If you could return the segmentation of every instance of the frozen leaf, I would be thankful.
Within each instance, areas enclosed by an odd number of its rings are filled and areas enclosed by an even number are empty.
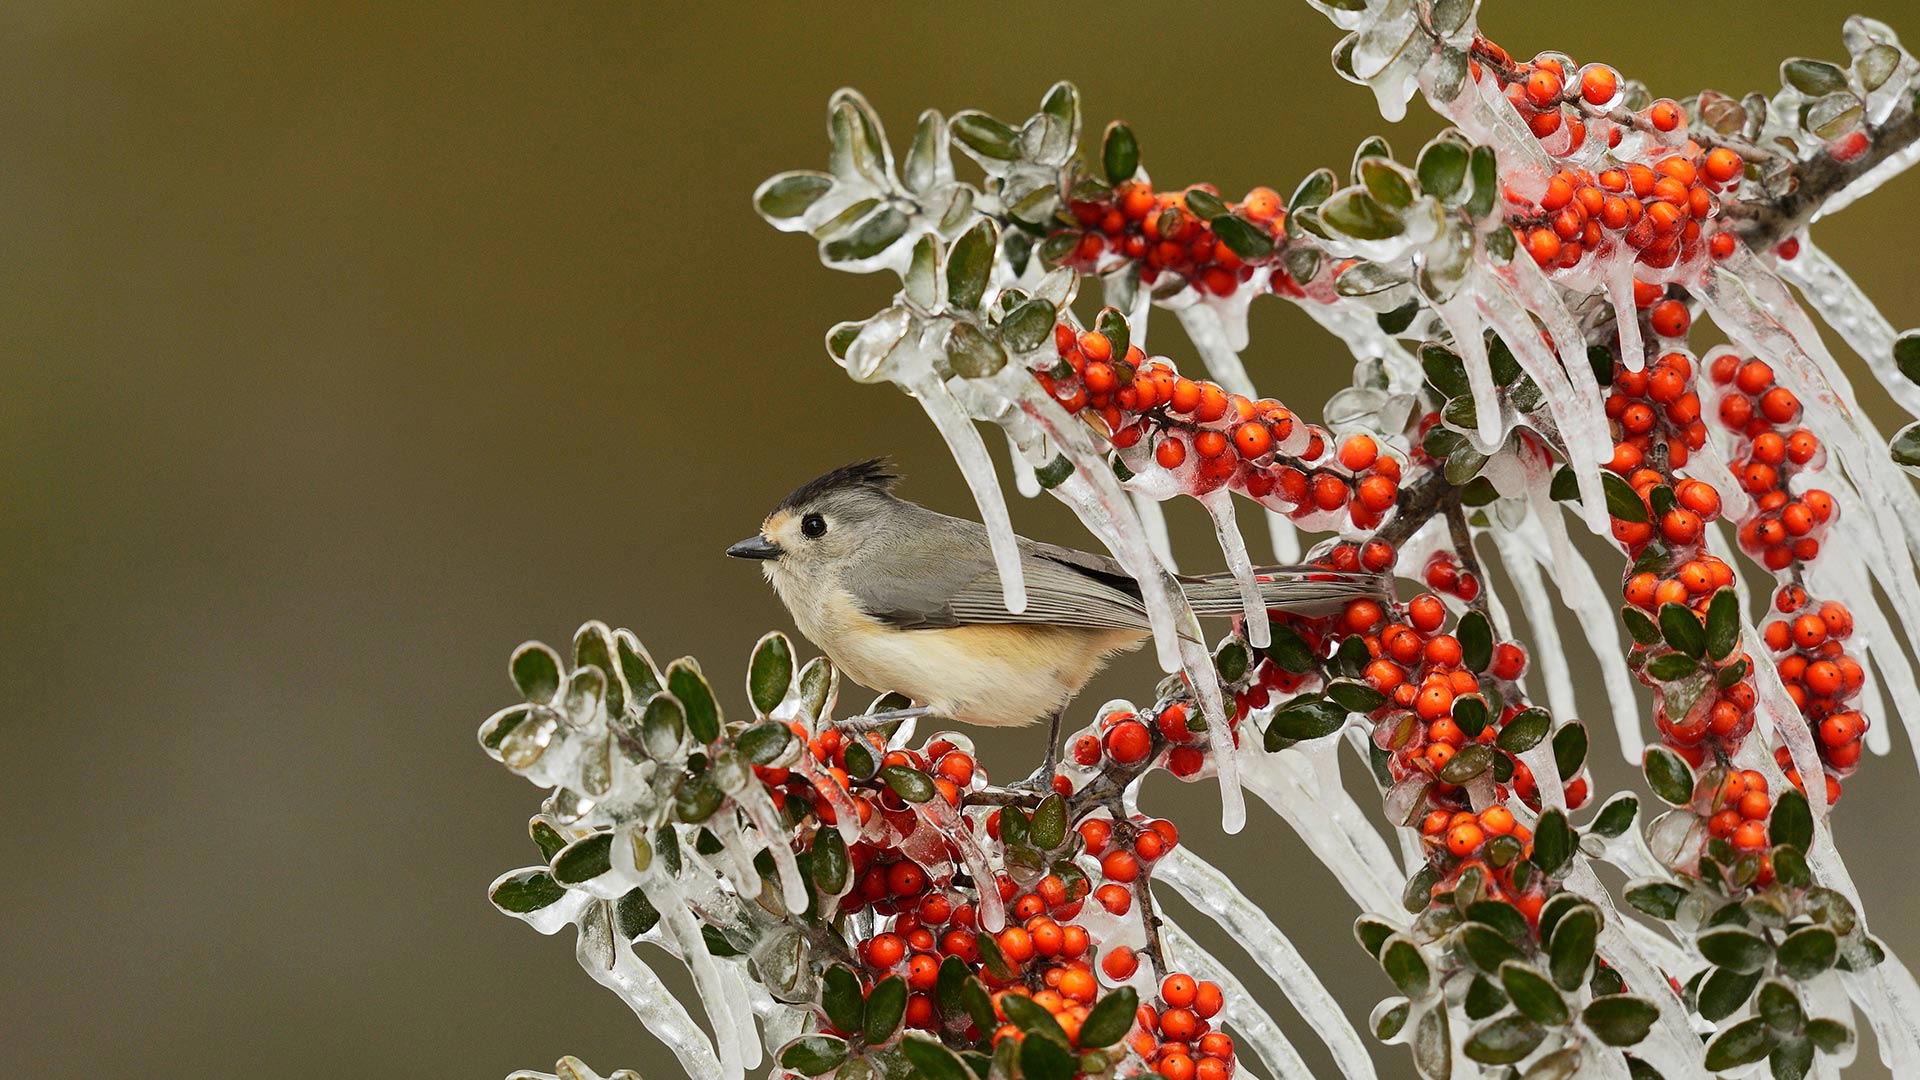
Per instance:
[[[970,323],[956,322],[951,325],[946,341],[946,356],[955,374],[965,378],[984,378],[995,374],[1005,366],[1009,356],[1003,346]]]
[[[1769,819],[1768,836],[1772,843],[1790,845],[1804,852],[1812,849],[1814,838],[1814,821],[1806,796],[1798,790],[1789,788],[1778,796]]]
[[[1772,951],[1764,939],[1750,931],[1740,927],[1720,927],[1701,934],[1695,942],[1702,956],[1715,965],[1742,973],[1760,970]]]
[[[1384,240],[1401,234],[1406,227],[1402,219],[1383,206],[1363,188],[1351,187],[1337,192],[1320,207],[1319,219],[1328,227],[1346,236],[1361,240]]]
[[[1612,1046],[1623,1047],[1636,1045],[1646,1038],[1659,1015],[1659,1010],[1653,1002],[1645,998],[1627,994],[1616,994],[1597,998],[1582,1011],[1582,1022],[1603,1042]]]
[[[1847,89],[1846,72],[1830,63],[1802,58],[1793,58],[1782,63],[1781,76],[1784,83],[1793,87],[1811,99]]]
[[[1070,1080],[1079,1070],[1077,1057],[1066,1047],[1065,1042],[1043,1037],[1029,1037],[1018,1044],[1022,1080]]]
[[[1139,148],[1134,134],[1128,125],[1118,122],[1109,124],[1104,136],[1102,162],[1108,181],[1115,186],[1133,179],[1137,170],[1139,158]]]
[[[1139,993],[1130,986],[1121,986],[1110,991],[1096,1002],[1082,1023],[1079,1035],[1079,1045],[1089,1049],[1109,1046],[1120,1041],[1131,1028],[1137,1009]]]
[[[573,842],[556,854],[552,862],[552,877],[562,885],[578,885],[606,873],[611,869],[611,848],[613,834],[609,832],[598,832]]]
[[[1570,721],[1554,734],[1553,743],[1554,757],[1558,773],[1563,782],[1571,781],[1585,762],[1587,756],[1588,740],[1585,726],[1577,721]]]
[[[1649,746],[1645,754],[1643,769],[1648,784],[1656,796],[1672,806],[1685,806],[1691,801],[1694,784],[1692,769],[1677,753],[1663,746]]]
[[[1575,854],[1576,838],[1563,810],[1555,808],[1543,813],[1536,826],[1532,861],[1543,872],[1552,876],[1562,869]]]
[[[927,1080],[973,1080],[959,1056],[935,1039],[921,1035],[909,1035],[900,1043],[900,1048],[907,1061],[913,1066],[916,1075]]]
[[[1551,716],[1543,709],[1531,708],[1513,716],[1501,730],[1496,739],[1496,744],[1505,751],[1517,755],[1531,749],[1545,737],[1551,725]]]
[[[1825,927],[1809,926],[1794,932],[1783,939],[1778,946],[1777,955],[1781,970],[1790,976],[1803,982],[1813,978],[1833,965],[1837,957],[1838,940],[1833,931]]]
[[[1429,1009],[1423,1013],[1417,1025],[1413,1043],[1413,1051],[1416,1068],[1426,1080],[1447,1080],[1451,1077],[1453,1061],[1448,1011],[1443,1007]]]
[[[1546,1031],[1525,1016],[1511,1015],[1488,1022],[1470,1034],[1464,1046],[1464,1052],[1469,1059],[1485,1064],[1511,1064],[1527,1057],[1545,1038]]]
[[[984,113],[968,110],[954,115],[949,123],[952,134],[973,156],[1000,162],[1013,161],[1019,157],[1018,132],[1004,123]]]
[[[762,766],[771,765],[785,753],[794,740],[793,733],[784,723],[768,720],[756,724],[743,731],[735,741],[736,750],[751,764]]]
[[[1637,813],[1638,801],[1633,795],[1622,793],[1611,798],[1595,817],[1589,828],[1589,832],[1609,839],[1623,834],[1631,825]]]
[[[669,666],[666,679],[668,690],[684,709],[686,726],[698,744],[711,743],[720,733],[721,715],[711,687],[701,673],[697,663],[690,658],[680,658]]]
[[[1275,245],[1271,237],[1263,228],[1235,215],[1228,214],[1214,219],[1212,225],[1217,238],[1242,259],[1253,261],[1267,258],[1274,252]]]
[[[1762,1018],[1754,1017],[1739,1023],[1719,1033],[1707,1046],[1703,1063],[1710,1071],[1724,1071],[1759,1061],[1765,1057],[1772,1046],[1773,1037]]]
[[[833,1036],[816,1034],[801,1037],[785,1045],[777,1056],[782,1067],[807,1076],[820,1076],[832,1071],[847,1059],[848,1049],[846,1040]]]
[[[947,260],[946,271],[948,303],[952,308],[968,311],[977,310],[989,284],[999,240],[998,227],[991,218],[983,218],[953,243]]]
[[[769,716],[785,697],[791,686],[794,664],[792,647],[785,635],[777,632],[770,632],[761,638],[754,649],[749,664],[747,684],[749,699],[758,716]]]
[[[1761,986],[1756,1003],[1758,1012],[1767,1022],[1770,1027],[1782,1032],[1797,1032],[1805,1022],[1805,1013],[1797,995],[1790,985],[1780,980],[1769,980]]]
[[[1590,905],[1582,903],[1569,908],[1553,925],[1549,950],[1549,969],[1555,983],[1564,990],[1572,992],[1584,984],[1594,957],[1600,924],[1600,913]]]
[[[1525,961],[1509,961],[1501,965],[1499,973],[1503,989],[1518,1010],[1526,1016],[1539,1023],[1555,1026],[1565,1023],[1570,1014],[1563,998],[1550,982]]]
[[[1625,479],[1610,471],[1602,472],[1602,481],[1608,512],[1613,517],[1632,523],[1646,523],[1649,519],[1647,507]]]
[[[879,776],[900,798],[909,803],[925,802],[933,798],[936,792],[933,782],[926,774],[908,766],[893,765],[880,768]]]
[[[1442,136],[1429,143],[1422,151],[1417,162],[1416,170],[1422,191],[1449,206],[1456,206],[1466,190],[1466,178],[1470,152],[1467,146],[1455,139]]]
[[[754,194],[755,208],[771,223],[777,227],[798,229],[804,213],[833,187],[834,181],[831,176],[818,172],[796,171],[777,175],[764,182]]]
[[[1361,183],[1372,197],[1383,206],[1395,210],[1404,209],[1412,204],[1414,196],[1413,178],[1403,166],[1383,157],[1369,157],[1359,162],[1357,169]]]
[[[494,882],[489,891],[489,898],[498,909],[509,914],[524,914],[545,908],[566,897],[568,890],[556,882],[545,867],[513,871]]]
[[[686,731],[685,711],[678,699],[671,694],[663,691],[650,697],[642,708],[640,729],[642,742],[648,754],[655,759],[664,760],[673,758],[678,752]]]
[[[1716,661],[1723,661],[1731,654],[1739,639],[1741,618],[1737,593],[1731,588],[1722,588],[1716,592],[1710,601],[1705,630],[1705,653]]]
[[[1429,968],[1416,945],[1404,935],[1397,934],[1388,940],[1380,953],[1379,960],[1382,967],[1402,995],[1414,999],[1424,996],[1430,984]]]
[[[1740,972],[1725,968],[1717,968],[1712,970],[1702,982],[1697,996],[1696,1007],[1700,1015],[1707,1020],[1716,1022],[1734,1014],[1748,1001],[1763,975],[1763,971]]]
[[[511,675],[516,686],[527,702],[538,704],[552,703],[561,685],[561,668],[559,656],[550,648],[542,643],[529,641],[515,650],[510,665]]]

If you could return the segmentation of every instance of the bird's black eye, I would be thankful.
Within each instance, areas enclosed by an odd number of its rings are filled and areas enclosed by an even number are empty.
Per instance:
[[[826,532],[827,525],[823,517],[818,513],[804,515],[801,525],[801,529],[804,535],[810,538],[818,538]]]

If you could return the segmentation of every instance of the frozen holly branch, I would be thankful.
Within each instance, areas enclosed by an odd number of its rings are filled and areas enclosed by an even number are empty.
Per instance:
[[[1920,502],[1900,468],[1920,460],[1912,428],[1890,443],[1869,424],[1802,302],[1844,338],[1901,405],[1920,416],[1920,337],[1897,335],[1806,230],[1920,157],[1919,65],[1878,22],[1846,22],[1847,65],[1790,59],[1772,96],[1659,98],[1610,67],[1548,52],[1522,61],[1477,34],[1471,0],[1344,0],[1313,4],[1347,33],[1334,64],[1396,119],[1416,93],[1453,125],[1405,164],[1368,138],[1344,178],[1321,168],[1281,195],[1154,187],[1123,124],[1083,158],[1078,94],[1063,83],[1019,126],[977,112],[925,113],[901,158],[857,93],[832,99],[828,170],[774,176],[754,199],[771,224],[815,237],[829,267],[897,273],[902,286],[885,311],[829,332],[828,351],[858,383],[891,382],[919,401],[952,448],[992,534],[1010,610],[1026,604],[1008,512],[980,420],[1002,429],[1019,490],[1061,498],[1140,583],[1166,677],[1147,704],[1106,703],[1070,738],[1050,795],[993,785],[963,734],[918,736],[893,695],[841,716],[834,670],[770,633],[745,665],[750,717],[728,718],[692,659],[659,668],[631,634],[589,622],[563,658],[532,643],[510,665],[522,698],[482,726],[486,751],[552,793],[530,827],[542,861],[494,882],[494,904],[548,933],[573,923],[581,966],[623,999],[694,1077],[970,1078],[1306,1076],[1289,1038],[1233,974],[1250,962],[1275,980],[1347,1078],[1376,1076],[1368,1049],[1273,919],[1136,802],[1146,772],[1217,781],[1227,829],[1241,829],[1249,791],[1300,836],[1362,910],[1354,934],[1394,989],[1366,1021],[1428,1077],[1834,1075],[1858,1053],[1857,1015],[1895,1076],[1920,1076],[1920,991],[1877,939],[1835,844],[1832,810],[1865,748],[1886,753],[1891,717],[1920,739],[1920,693],[1904,653],[1920,619]],[[1295,302],[1352,351],[1354,379],[1312,418],[1255,391],[1240,360],[1251,302],[1269,294]],[[1264,509],[1274,554],[1327,566],[1416,579],[1429,591],[1312,620],[1262,609],[1234,496]],[[1209,651],[1173,579],[1159,501],[1184,494],[1203,504],[1247,599],[1233,634]],[[1654,800],[1594,792],[1554,596],[1599,659],[1613,730]],[[1155,902],[1168,889],[1226,929],[1247,957],[1212,957]],[[1210,379],[1146,348],[1154,309],[1174,313]],[[647,966],[643,942],[689,968],[711,1038]],[[1570,537],[1569,518],[1620,549],[1613,595]],[[1383,798],[1384,832],[1342,782],[1347,750]],[[1688,339],[1704,317],[1734,344],[1696,356]],[[1107,304],[1085,323],[1071,305],[1088,279]],[[1595,871],[1602,862],[1631,878],[1616,902]],[[984,175],[956,175],[954,146]]]

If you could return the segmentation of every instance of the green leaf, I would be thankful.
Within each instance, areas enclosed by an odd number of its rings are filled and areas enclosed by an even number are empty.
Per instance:
[[[1572,993],[1585,983],[1594,956],[1600,919],[1599,912],[1590,905],[1582,903],[1568,911],[1554,924],[1549,951],[1549,969],[1555,983],[1564,990]]]
[[[1898,337],[1892,346],[1892,356],[1897,368],[1909,381],[1920,383],[1920,330],[1909,330]]]
[[[1852,1028],[1844,1022],[1826,1018],[1818,1018],[1807,1021],[1806,1034],[1822,1052],[1835,1053],[1855,1041]]]
[[[1699,670],[1699,662],[1681,652],[1667,652],[1655,657],[1647,663],[1646,670],[1648,676],[1660,682],[1671,682],[1685,678]]]
[[[1536,825],[1532,861],[1543,872],[1554,877],[1572,859],[1577,847],[1577,838],[1567,819],[1565,812],[1558,809],[1551,809],[1542,814]]]
[[[1734,1014],[1746,1003],[1764,974],[1760,971],[1740,972],[1724,968],[1716,968],[1711,970],[1701,984],[1696,1003],[1696,1009],[1704,1019],[1716,1022]]]
[[[1472,191],[1466,204],[1470,217],[1476,220],[1483,219],[1493,211],[1499,200],[1499,181],[1497,156],[1490,146],[1474,146],[1470,152],[1469,171],[1472,181]]]
[[[660,914],[641,889],[635,887],[618,900],[615,907],[615,924],[618,929],[629,941],[637,939],[657,925],[660,919]]]
[[[1191,187],[1185,193],[1186,210],[1205,222],[1211,223],[1213,219],[1228,213],[1227,205],[1218,195],[1202,187]]]
[[[1463,695],[1455,698],[1451,715],[1468,739],[1477,739],[1490,721],[1492,715],[1487,700],[1483,695],[1476,693]]]
[[[1405,225],[1401,218],[1379,203],[1363,187],[1350,187],[1336,192],[1320,207],[1319,216],[1323,224],[1347,237],[1363,240],[1383,240],[1399,235],[1404,231]]]
[[[917,1034],[908,1034],[899,1045],[902,1054],[915,1070],[915,1075],[926,1080],[973,1080],[967,1068],[958,1055],[934,1038]]]
[[[490,900],[499,910],[511,914],[524,914],[543,909],[564,898],[569,890],[556,882],[545,867],[522,869],[505,876],[494,883],[490,890]]]
[[[1453,1056],[1448,1010],[1443,1007],[1426,1009],[1418,1022],[1413,1041],[1413,1052],[1416,1068],[1426,1080],[1447,1080],[1451,1076]]]
[[[1802,58],[1793,58],[1781,63],[1781,80],[1812,99],[1848,89],[1845,71],[1830,63]]]
[[[1764,939],[1752,932],[1740,927],[1729,926],[1713,929],[1699,935],[1696,944],[1702,956],[1715,965],[1743,973],[1761,970],[1772,951]]]
[[[1491,662],[1494,644],[1492,628],[1487,616],[1477,610],[1471,610],[1462,616],[1455,631],[1461,645],[1463,654],[1462,663],[1466,669],[1476,672],[1484,672]]]
[[[1475,974],[1469,982],[1464,1001],[1464,1013],[1469,1020],[1481,1020],[1500,1012],[1508,1005],[1507,995],[1493,982],[1484,976]]]
[[[1638,803],[1634,796],[1622,793],[1609,800],[1595,817],[1588,831],[1599,836],[1610,839],[1623,834],[1631,825],[1637,813]]]
[[[1645,612],[1634,606],[1629,605],[1621,607],[1621,616],[1630,634],[1636,643],[1643,646],[1651,645],[1661,640],[1659,628]]]
[[[1891,456],[1894,462],[1903,466],[1920,467],[1920,420],[1903,426],[1894,436],[1890,446]]]
[[[1569,466],[1561,466],[1553,474],[1550,482],[1549,495],[1554,502],[1569,502],[1578,500],[1580,496],[1577,476]]]
[[[893,1035],[903,1018],[908,998],[908,987],[899,975],[890,975],[876,983],[866,995],[862,1032],[868,1045],[883,1043]]]
[[[1649,519],[1647,507],[1626,480],[1609,471],[1602,471],[1601,478],[1608,512],[1612,517],[1632,523],[1646,523]]]
[[[553,855],[566,846],[568,841],[546,821],[537,817],[529,821],[529,833],[544,858],[550,863]]]
[[[1492,766],[1495,754],[1492,748],[1482,743],[1467,743],[1439,769],[1437,775],[1443,782],[1464,785]]]
[[[561,666],[559,657],[550,647],[538,642],[527,642],[516,649],[510,662],[510,673],[517,688],[528,703],[550,704],[557,694],[561,683]]]
[[[1019,1057],[1022,1080],[1071,1080],[1078,1071],[1078,1057],[1062,1042],[1048,1038],[1030,1037],[1020,1042]],[[1006,1000],[1012,1000],[1014,996],[1010,994]]]
[[[1033,811],[1028,832],[1028,842],[1042,851],[1050,851],[1059,847],[1065,838],[1068,824],[1065,800],[1057,792],[1048,795]]]
[[[1790,845],[1775,845],[1772,856],[1776,880],[1790,888],[1802,888],[1811,885],[1813,881],[1812,874],[1802,850]]]
[[[1026,301],[1016,308],[1002,321],[1000,329],[1003,342],[1016,352],[1024,353],[1035,350],[1050,339],[1056,322],[1056,310],[1053,304],[1044,299],[1034,298]]]
[[[1416,172],[1423,191],[1450,206],[1459,204],[1457,198],[1464,190],[1469,158],[1468,147],[1453,139],[1439,138],[1427,144],[1417,159]]]
[[[1630,905],[1642,912],[1662,921],[1671,921],[1675,917],[1679,905],[1687,895],[1686,889],[1676,884],[1656,880],[1629,884],[1623,894]]]
[[[1325,695],[1348,712],[1365,714],[1375,710],[1387,703],[1387,696],[1367,683],[1354,680],[1335,680],[1326,686]]]
[[[1588,749],[1588,738],[1585,726],[1577,721],[1569,721],[1553,736],[1553,750],[1558,774],[1563,781],[1570,781],[1575,777],[1586,760]]]
[[[821,1002],[829,1023],[837,1030],[845,1032],[859,1031],[864,1024],[865,1001],[858,975],[848,966],[835,964],[824,973],[822,981]]]
[[[750,660],[747,683],[749,699],[758,715],[767,716],[778,706],[790,689],[794,667],[792,647],[785,635],[778,632],[770,632],[762,637],[755,647]]]
[[[1103,166],[1108,182],[1116,186],[1134,178],[1138,168],[1139,150],[1136,138],[1130,127],[1124,123],[1114,122],[1107,127],[1103,142]]]
[[[1288,213],[1290,217],[1301,210],[1323,204],[1333,193],[1338,182],[1332,170],[1321,167],[1303,178],[1289,198]]]
[[[1697,659],[1704,655],[1706,650],[1706,632],[1698,615],[1685,605],[1669,602],[1661,605],[1658,614],[1664,640],[1671,647]]]
[[[1706,625],[1706,653],[1716,661],[1725,660],[1733,651],[1739,642],[1741,620],[1738,600],[1734,589],[1727,587],[1717,591],[1710,602]]]
[[[1302,674],[1314,668],[1316,656],[1303,637],[1289,625],[1274,622],[1271,626],[1271,641],[1266,654],[1285,671],[1295,674]]]
[[[1769,1072],[1774,1080],[1802,1080],[1811,1072],[1815,1057],[1815,1047],[1811,1040],[1803,1036],[1782,1034],[1769,1053]]]
[[[1463,1048],[1467,1057],[1483,1064],[1511,1064],[1525,1058],[1542,1042],[1546,1034],[1545,1030],[1528,1018],[1518,1015],[1509,1015],[1489,1022],[1470,1034]]]
[[[1501,749],[1516,755],[1531,749],[1545,737],[1551,726],[1551,715],[1540,708],[1529,708],[1516,715],[1506,723],[1496,738],[1496,745]]]
[[[1691,801],[1695,781],[1691,766],[1675,752],[1663,746],[1654,745],[1647,748],[1643,761],[1643,770],[1647,783],[1655,795],[1670,806],[1685,806]]]
[[[1247,648],[1238,638],[1228,637],[1214,653],[1214,665],[1223,683],[1231,684],[1239,682],[1246,674],[1250,665],[1250,656]]]
[[[1414,1000],[1424,996],[1430,984],[1429,967],[1414,942],[1403,934],[1394,934],[1386,943],[1380,952],[1379,963],[1402,995]]]
[[[1471,386],[1462,359],[1451,350],[1436,342],[1425,342],[1420,348],[1420,357],[1426,378],[1444,397],[1450,399],[1471,395]]]
[[[1133,1025],[1139,1001],[1138,992],[1132,986],[1122,986],[1109,991],[1093,1005],[1081,1027],[1078,1043],[1082,1049],[1096,1049],[1112,1045],[1123,1039]]]
[[[753,765],[766,766],[779,759],[794,741],[793,733],[784,723],[768,720],[753,725],[742,731],[735,741],[736,750]]]
[[[782,1067],[809,1076],[819,1076],[832,1071],[847,1059],[848,1047],[844,1039],[828,1035],[814,1034],[800,1037],[786,1044],[777,1056]]]
[[[1757,1011],[1770,1027],[1782,1032],[1797,1032],[1805,1022],[1804,1010],[1795,991],[1785,982],[1776,979],[1765,982],[1760,988],[1757,1003]]]
[[[1703,1063],[1709,1071],[1722,1071],[1757,1062],[1766,1056],[1773,1043],[1773,1037],[1762,1018],[1754,1017],[1734,1025],[1719,1033],[1707,1046]]]
[[[1018,132],[1006,124],[984,113],[968,110],[951,117],[950,125],[953,137],[967,149],[980,157],[998,161],[1013,161],[1019,157]]]
[[[1363,914],[1355,920],[1354,933],[1357,941],[1369,956],[1378,960],[1382,948],[1395,931],[1391,925],[1377,918]]]
[[[884,766],[879,771],[879,777],[903,800],[910,803],[926,802],[935,796],[936,790],[932,780],[924,773],[905,765]]]
[[[798,219],[833,186],[833,178],[823,173],[795,171],[778,175],[763,183],[755,195],[755,206],[764,217],[775,222]]]
[[[1003,345],[969,322],[955,322],[950,325],[945,343],[947,359],[955,374],[965,378],[986,378],[998,372],[1007,364],[1008,355]]]
[[[696,661],[690,658],[680,658],[669,666],[666,679],[668,690],[683,708],[687,727],[697,743],[709,744],[718,737],[721,727],[721,714],[711,687],[701,673]]]
[[[1269,724],[1267,735],[1271,738],[1276,735],[1297,741],[1302,741],[1324,737],[1338,731],[1345,725],[1348,709],[1332,701],[1315,696],[1308,696],[1296,700],[1275,714]]]
[[[1403,209],[1413,204],[1414,190],[1405,169],[1385,157],[1369,157],[1358,162],[1359,179],[1361,183],[1382,206],[1392,209]]]
[[[997,1025],[997,1016],[990,995],[979,976],[968,975],[960,987],[960,1001],[968,1015],[982,1032],[991,1032]]]
[[[1777,954],[1780,969],[1789,976],[1803,982],[1811,979],[1833,966],[1838,954],[1838,939],[1832,930],[1822,926],[1809,926],[1790,934],[1779,943]]]
[[[1628,994],[1618,994],[1597,998],[1582,1011],[1582,1022],[1603,1042],[1611,1046],[1624,1047],[1636,1045],[1645,1038],[1658,1018],[1658,1009],[1654,1002],[1646,998]]]
[[[887,250],[904,235],[911,220],[902,212],[889,205],[869,214],[851,231],[826,242],[822,249],[823,255],[832,263],[856,261],[873,257]]]
[[[1035,472],[1036,479],[1043,490],[1049,490],[1060,485],[1074,474],[1074,465],[1063,453],[1058,455],[1046,464],[1037,468]]]
[[[690,823],[697,823],[705,820],[718,810],[726,795],[707,773],[696,775],[684,775],[674,791],[675,809],[681,820]]]
[[[811,849],[812,854],[811,867],[813,881],[820,894],[825,897],[838,896],[846,887],[850,872],[850,861],[848,849],[837,829],[823,826],[814,833]]]
[[[1476,968],[1491,974],[1498,972],[1502,964],[1522,958],[1520,951],[1500,932],[1482,923],[1471,922],[1462,925],[1456,933],[1458,942]]]
[[[611,869],[610,853],[613,836],[612,832],[598,832],[573,842],[556,854],[552,863],[553,879],[564,885],[580,884],[606,873]]]
[[[1516,942],[1528,940],[1532,937],[1530,928],[1524,916],[1509,903],[1501,900],[1477,900],[1468,905],[1465,914],[1469,919],[1492,927],[1508,939]]]
[[[1778,796],[1769,819],[1768,834],[1772,843],[1792,845],[1804,852],[1811,849],[1814,837],[1814,821],[1807,799],[1801,791],[1790,787]]]
[[[977,310],[990,280],[999,236],[997,225],[991,217],[984,217],[953,242],[946,268],[949,307],[969,311]]]
[[[1243,260],[1254,261],[1265,259],[1272,255],[1275,249],[1275,243],[1266,229],[1236,215],[1228,214],[1212,219],[1211,225],[1217,239]]]
[[[1499,972],[1502,987],[1517,1009],[1528,1018],[1545,1025],[1558,1026],[1566,1022],[1570,1014],[1565,1001],[1549,980],[1524,961],[1509,961],[1501,965]]]

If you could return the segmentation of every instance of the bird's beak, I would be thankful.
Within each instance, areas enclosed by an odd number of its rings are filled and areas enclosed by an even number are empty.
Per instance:
[[[732,545],[726,549],[726,555],[736,558],[760,560],[771,560],[780,557],[784,552],[780,546],[759,535],[755,535]]]

